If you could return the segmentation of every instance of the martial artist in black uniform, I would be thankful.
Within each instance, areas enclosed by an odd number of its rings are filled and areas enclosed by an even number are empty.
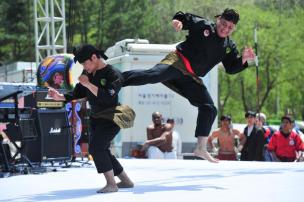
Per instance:
[[[240,56],[235,44],[229,37],[234,30],[239,19],[239,15],[234,9],[225,9],[223,13],[217,16],[215,23],[198,16],[188,13],[177,12],[173,18],[172,24],[176,31],[185,30],[190,30],[186,40],[178,44],[175,51],[170,53],[158,64],[152,68],[147,70],[134,70],[123,72],[124,80],[124,86],[132,86],[157,83],[161,82],[181,95],[189,100],[190,103],[198,108],[198,115],[195,135],[198,139],[197,145],[194,154],[199,157],[204,158],[212,162],[217,162],[218,160],[211,157],[207,150],[207,138],[210,133],[211,128],[217,114],[217,110],[209,93],[203,83],[200,77],[204,76],[217,64],[222,62],[227,73],[234,74],[244,70],[248,65],[246,60],[254,60],[255,55],[252,49],[245,47],[241,56]]]
[[[103,173],[106,179],[107,183],[105,187],[97,191],[98,193],[113,192],[118,191],[118,188],[130,188],[134,186],[132,182],[124,171],[123,168],[114,155],[111,154],[110,149],[110,144],[114,137],[119,132],[120,128],[113,120],[113,113],[108,113],[116,110],[111,110],[118,106],[118,94],[122,85],[122,77],[121,72],[105,62],[106,56],[103,51],[97,49],[93,46],[89,45],[85,45],[80,50],[75,53],[74,61],[82,64],[84,69],[83,73],[79,78],[79,82],[75,87],[71,94],[59,94],[59,92],[53,89],[49,89],[49,95],[56,100],[61,100],[70,101],[74,99],[86,98],[91,106],[91,114],[90,118],[91,130],[91,135],[89,147],[89,152],[92,156],[98,173]],[[114,176],[118,176],[122,182],[116,184]],[[103,117],[95,116],[102,113]],[[107,112],[106,116],[103,112]]]

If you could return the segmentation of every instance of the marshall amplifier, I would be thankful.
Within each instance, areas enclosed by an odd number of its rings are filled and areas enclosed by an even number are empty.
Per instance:
[[[48,91],[46,90],[42,91],[42,90],[36,92],[36,98],[37,108],[60,108],[64,107],[64,103],[61,101],[56,101],[49,97],[48,95]]]
[[[61,101],[56,101],[49,97],[48,94],[48,89],[46,88],[39,88],[38,90],[24,97],[24,103],[25,107],[44,108],[63,108],[65,104]],[[57,90],[61,93],[65,93],[68,91],[62,90]]]
[[[71,135],[67,117],[67,112],[63,109],[38,109],[36,125],[39,138],[35,141],[27,141],[25,144],[26,153],[30,160],[34,162],[49,161],[63,160],[67,160],[71,159],[72,155],[72,135]]]
[[[42,160],[63,159],[70,159],[72,155],[72,137],[67,116],[67,112],[63,109],[44,110],[40,109],[42,110],[38,110],[38,116],[39,126],[42,142]]]

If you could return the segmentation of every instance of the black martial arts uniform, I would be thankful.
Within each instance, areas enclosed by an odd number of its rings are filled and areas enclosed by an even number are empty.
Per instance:
[[[203,83],[200,77],[205,76],[217,63],[222,62],[228,74],[234,74],[243,70],[249,65],[242,65],[242,58],[238,55],[238,51],[234,43],[229,37],[221,38],[216,34],[216,24],[193,14],[178,12],[173,18],[182,22],[184,30],[190,30],[186,40],[177,45],[176,51],[170,53],[158,64],[151,69],[145,70],[134,70],[123,72],[124,82],[123,86],[132,86],[157,83],[161,82],[189,100],[190,103],[198,108],[197,126],[196,127],[195,136],[208,136],[215,118],[217,114],[217,110],[209,93]]]
[[[110,65],[106,65],[104,68],[96,71],[95,75],[91,74],[87,74],[91,83],[98,87],[98,92],[96,97],[90,90],[78,83],[71,94],[65,94],[66,101],[69,101],[74,99],[87,98],[91,107],[91,114],[98,114],[98,112],[107,111],[107,109],[115,108],[118,104],[118,94],[122,84],[122,77],[121,73]],[[123,168],[115,157],[110,151],[110,144],[114,137],[120,130],[119,126],[111,120],[104,118],[94,118],[90,115],[91,133],[89,148],[89,152],[92,156],[98,173],[103,173],[109,171],[113,169],[115,176],[119,175],[123,170]]]
[[[264,137],[264,133],[263,128],[260,128],[255,125],[254,125],[252,130],[250,134],[248,134],[248,127],[247,125],[244,129],[244,134],[246,137],[246,141],[241,152],[241,155],[240,160],[243,161],[264,161],[264,146],[266,142],[265,138]]]

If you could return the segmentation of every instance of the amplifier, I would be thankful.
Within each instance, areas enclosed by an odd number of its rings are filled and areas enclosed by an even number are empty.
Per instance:
[[[31,161],[35,162],[48,161],[63,160],[67,160],[71,159],[72,155],[72,136],[70,132],[69,124],[67,118],[67,112],[63,109],[38,109],[37,118],[37,126],[38,138],[34,141],[25,141],[25,152]]]
[[[44,90],[38,90],[32,94],[28,95],[24,97],[24,106],[26,107],[45,108],[63,108],[65,104],[61,101],[56,101],[49,97],[48,94],[48,90],[46,89],[42,89]],[[67,93],[64,91],[60,91],[60,93]]]

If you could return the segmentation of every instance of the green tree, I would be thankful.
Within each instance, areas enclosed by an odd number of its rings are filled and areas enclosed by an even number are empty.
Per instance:
[[[303,67],[304,44],[304,27],[300,26],[304,20],[304,0],[207,0],[203,1],[199,0],[143,0],[105,0],[101,1],[87,0],[80,1],[72,0],[66,0],[66,16],[68,47],[69,53],[73,46],[86,43],[90,43],[99,47],[106,49],[117,41],[129,38],[146,38],[152,43],[176,43],[184,39],[187,31],[176,33],[171,25],[172,16],[178,11],[193,13],[215,21],[214,16],[227,7],[235,8],[239,11],[241,19],[236,32],[231,36],[240,49],[245,45],[254,46],[253,31],[256,26],[258,30],[259,70],[259,102],[257,107],[256,69],[251,67],[237,75],[227,75],[223,68],[219,67],[219,115],[226,113],[232,114],[235,121],[242,121],[244,112],[249,109],[256,110],[257,108],[264,112],[271,118],[278,118],[285,113],[293,113],[296,118],[304,118],[304,92],[301,82],[304,77]],[[18,0],[14,1],[0,1],[0,62],[5,63],[22,60],[29,61],[34,61],[34,35],[33,2],[26,0]]]
[[[301,55],[303,55],[303,28],[299,26],[300,20],[304,18],[302,9],[293,9],[282,10],[278,9],[274,6],[270,9],[264,9],[254,6],[240,8],[240,12],[244,13],[240,24],[238,27],[238,31],[234,34],[233,38],[240,42],[240,46],[247,45],[253,45],[253,29],[256,24],[258,28],[259,50],[259,93],[260,101],[258,109],[270,115],[270,117],[277,118],[283,114],[289,112],[294,114],[296,118],[302,118],[303,110],[303,102],[300,88],[296,88],[303,75],[301,68],[304,62]],[[243,120],[243,116],[238,114],[241,111],[236,106],[243,106],[243,112],[249,109],[253,110],[257,109],[255,68],[249,68],[238,75],[230,77],[230,83],[228,83],[225,75],[220,71],[221,85],[220,105],[226,100],[225,107],[220,108],[222,113],[226,113],[230,111],[238,117],[238,121]],[[231,93],[221,86],[232,85],[233,92]]]
[[[34,55],[33,48],[30,47],[34,45],[33,34],[33,29],[32,10],[31,1],[23,0],[18,0],[14,1],[2,1],[0,4],[0,15],[1,17],[0,22],[1,26],[0,33],[0,43],[1,47],[0,52],[0,61],[4,61],[6,63],[18,60],[31,61],[32,56]]]

